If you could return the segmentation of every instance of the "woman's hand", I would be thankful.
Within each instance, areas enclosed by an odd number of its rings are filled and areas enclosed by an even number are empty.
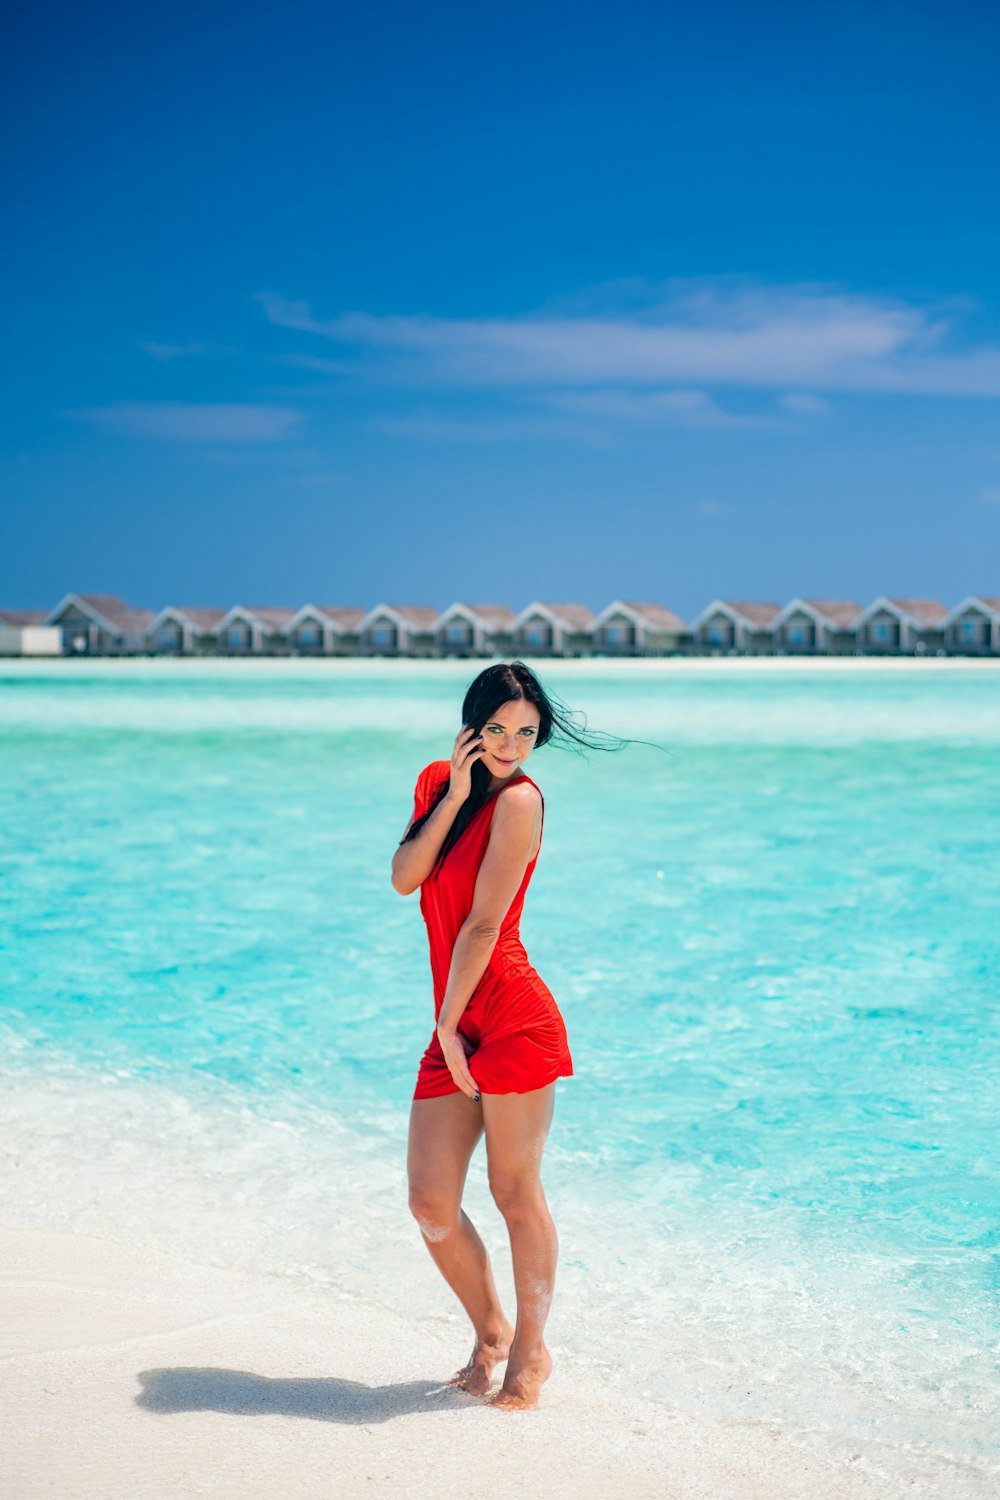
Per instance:
[[[465,1040],[460,1033],[438,1027],[437,1034],[440,1045],[454,1082],[459,1089],[474,1101],[478,1100],[480,1091],[468,1068]]]
[[[453,801],[462,804],[468,798],[471,788],[471,767],[475,760],[485,752],[482,743],[482,736],[475,733],[474,726],[464,725],[455,740],[451,761],[450,783],[446,796]]]

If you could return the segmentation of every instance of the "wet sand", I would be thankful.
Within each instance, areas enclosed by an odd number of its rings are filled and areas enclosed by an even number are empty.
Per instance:
[[[484,1493],[614,1500],[813,1500],[832,1497],[948,1496],[948,1500],[985,1492],[945,1462],[902,1465],[890,1449],[833,1458],[818,1435],[791,1432],[776,1424],[681,1416],[662,1403],[610,1393],[559,1364],[532,1412],[503,1412],[446,1384],[472,1344],[454,1322],[418,1316],[406,1320],[387,1307],[93,1236],[45,1230],[1,1229],[0,1234],[0,1382],[4,1391],[0,1430],[0,1489],[7,1500],[53,1495],[62,1500],[182,1500],[189,1496],[329,1500],[333,1497],[474,1497]]]

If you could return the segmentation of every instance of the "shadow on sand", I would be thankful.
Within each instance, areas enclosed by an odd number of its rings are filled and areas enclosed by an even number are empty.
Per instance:
[[[426,1380],[374,1387],[341,1378],[272,1378],[238,1370],[180,1367],[136,1372],[144,1390],[135,1400],[138,1407],[157,1413],[211,1411],[241,1415],[275,1414],[335,1422],[364,1424],[385,1421],[413,1413],[471,1404],[480,1400],[459,1389]]]

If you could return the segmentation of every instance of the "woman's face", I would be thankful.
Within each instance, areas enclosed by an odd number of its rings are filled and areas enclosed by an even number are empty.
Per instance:
[[[522,699],[513,699],[502,705],[481,727],[483,754],[481,758],[492,775],[498,779],[505,779],[516,773],[530,754],[538,735],[540,720],[539,710],[534,705]]]

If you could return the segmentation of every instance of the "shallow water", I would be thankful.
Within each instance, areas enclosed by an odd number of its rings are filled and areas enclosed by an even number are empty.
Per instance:
[[[528,952],[564,1010],[577,1076],[560,1082],[544,1180],[560,1233],[560,1277],[549,1332],[567,1358],[675,1404],[792,1422],[824,1439],[931,1447],[975,1468],[986,1463],[997,1396],[999,1197],[996,1173],[1000,676],[993,668],[750,671],[745,664],[594,663],[538,664],[543,679],[598,727],[660,742],[582,758],[543,747],[527,767],[546,793],[545,840],[521,924]],[[405,1211],[405,1130],[417,1061],[434,1024],[426,941],[416,900],[393,893],[387,872],[421,766],[451,751],[464,687],[479,667],[462,663],[0,663],[0,1077],[4,1176],[16,1176],[0,1219],[157,1237],[215,1259],[323,1281],[336,1291],[448,1317],[453,1308]],[[488,1197],[481,1152],[470,1175],[469,1200],[509,1293],[502,1226]]]

